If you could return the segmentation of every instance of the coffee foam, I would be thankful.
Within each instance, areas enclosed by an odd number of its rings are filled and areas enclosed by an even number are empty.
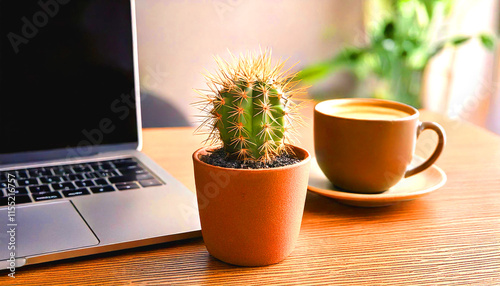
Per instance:
[[[411,114],[401,110],[393,108],[374,105],[345,105],[325,104],[321,104],[317,106],[317,110],[322,113],[329,115],[351,119],[370,120],[391,120],[404,118],[410,116]]]

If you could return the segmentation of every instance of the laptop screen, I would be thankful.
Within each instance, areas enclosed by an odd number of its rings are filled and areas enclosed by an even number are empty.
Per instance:
[[[138,136],[135,97],[132,22],[130,0],[0,0],[0,155],[30,151],[40,151],[64,148],[79,148],[81,155],[85,155],[96,145],[138,142]]]

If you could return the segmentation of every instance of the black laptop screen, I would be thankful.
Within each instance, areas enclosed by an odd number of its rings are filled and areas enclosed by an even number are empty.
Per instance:
[[[0,154],[78,147],[84,153],[97,145],[137,142],[137,119],[135,111],[132,25],[130,0],[0,0]]]

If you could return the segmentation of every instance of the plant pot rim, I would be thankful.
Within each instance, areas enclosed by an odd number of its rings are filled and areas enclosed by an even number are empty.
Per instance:
[[[194,152],[192,156],[193,160],[200,164],[216,169],[225,170],[232,170],[244,172],[257,172],[276,171],[283,170],[291,168],[295,168],[306,164],[310,161],[311,157],[310,153],[306,149],[293,145],[289,145],[295,150],[299,150],[304,153],[305,156],[300,162],[286,166],[270,168],[251,169],[237,168],[230,168],[218,166],[213,165],[206,163],[199,159],[199,155],[203,152],[212,149],[216,149],[220,147],[207,146],[199,148]]]

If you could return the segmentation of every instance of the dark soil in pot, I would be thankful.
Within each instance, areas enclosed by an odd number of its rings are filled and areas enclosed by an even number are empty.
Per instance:
[[[219,148],[210,153],[211,154],[201,156],[201,161],[211,165],[228,168],[243,169],[265,169],[281,167],[295,164],[301,161],[292,154],[283,154],[275,158],[270,162],[263,162],[247,160],[238,160],[232,157],[228,157],[226,152],[221,148]]]

